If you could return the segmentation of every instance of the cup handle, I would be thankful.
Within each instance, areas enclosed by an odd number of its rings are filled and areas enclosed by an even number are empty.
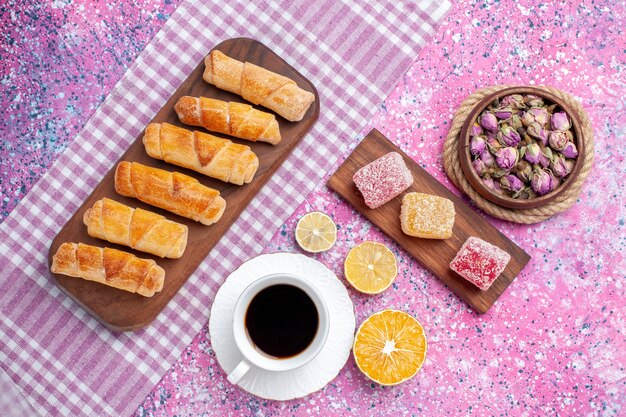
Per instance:
[[[241,361],[228,376],[227,378],[229,382],[236,385],[241,378],[246,374],[251,367],[251,364],[244,357]]]

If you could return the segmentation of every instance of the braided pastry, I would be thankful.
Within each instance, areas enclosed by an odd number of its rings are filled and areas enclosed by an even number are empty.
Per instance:
[[[166,123],[152,123],[147,126],[143,139],[143,143],[149,156],[186,168],[223,181],[239,185],[250,182],[257,170],[259,165],[258,157],[251,150],[248,146],[233,143],[232,141],[196,131],[191,131]]]
[[[270,109],[290,121],[298,121],[302,119],[315,98],[314,94],[304,90],[297,86],[296,82],[291,79],[248,62],[242,62],[229,57],[218,50],[213,50],[205,59],[205,69],[203,76],[205,81],[221,89],[240,95],[246,100],[256,105],[260,105]]]

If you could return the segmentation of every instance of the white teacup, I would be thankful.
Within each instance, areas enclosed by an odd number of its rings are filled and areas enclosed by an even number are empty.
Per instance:
[[[243,356],[241,361],[228,376],[229,382],[236,384],[253,366],[270,371],[281,372],[296,369],[305,365],[314,359],[320,352],[326,341],[330,326],[328,309],[322,296],[312,283],[299,276],[283,273],[279,273],[262,277],[250,284],[239,297],[235,306],[233,320],[233,331],[235,343]],[[282,284],[294,286],[301,290],[311,299],[318,313],[318,323],[317,330],[312,340],[305,349],[295,355],[284,358],[279,358],[269,355],[256,346],[250,336],[246,326],[246,315],[249,306],[257,294],[266,288]]]

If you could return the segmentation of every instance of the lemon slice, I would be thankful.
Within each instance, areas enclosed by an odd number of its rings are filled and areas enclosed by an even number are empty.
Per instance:
[[[361,292],[369,294],[377,294],[388,288],[394,280],[397,275],[397,268],[396,259],[394,255],[387,246],[376,242],[366,241],[351,249],[346,258],[344,264],[344,271],[346,279],[354,288]]]
[[[412,316],[402,311],[394,310],[384,310],[370,316],[358,329],[353,347],[353,356],[358,367],[369,378],[382,385],[395,385],[410,379],[419,371],[425,359],[427,348],[427,342],[424,330],[420,323]]]
[[[302,249],[308,252],[315,253],[326,251],[330,249],[335,244],[337,237],[337,229],[336,225],[328,215],[320,212],[310,212],[300,218],[296,226],[295,233],[295,237],[298,244]]]

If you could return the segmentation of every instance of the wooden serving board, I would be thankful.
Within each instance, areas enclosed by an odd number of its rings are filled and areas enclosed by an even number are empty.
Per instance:
[[[302,88],[315,94],[316,99],[300,122],[290,122],[277,115],[283,140],[277,145],[250,142],[229,137],[232,141],[250,146],[257,155],[260,163],[257,173],[251,183],[241,186],[229,184],[206,177],[199,173],[150,158],[146,153],[142,144],[143,130],[120,160],[133,161],[171,171],[177,171],[196,178],[205,185],[219,190],[226,201],[227,205],[224,215],[217,223],[207,226],[143,203],[136,199],[119,196],[114,190],[114,180],[115,164],[101,182],[54,239],[49,251],[49,266],[52,262],[52,256],[63,242],[79,242],[99,246],[106,246],[130,252],[142,258],[153,258],[166,271],[164,290],[149,298],[93,282],[57,274],[52,274],[60,288],[110,329],[120,331],[133,330],[151,323],[204,259],[248,204],[311,128],[318,118],[320,106],[318,93],[313,85],[295,69],[264,45],[252,39],[237,38],[222,42],[214,48],[240,61],[248,61],[291,78]],[[189,229],[188,244],[184,255],[179,259],[164,259],[90,237],[82,220],[84,212],[102,197],[108,197],[133,207],[140,207],[163,215],[169,219],[185,224]],[[228,101],[246,102],[242,97],[218,89],[202,80],[205,64],[201,62],[156,115],[151,122],[166,122],[193,130],[203,131],[203,128],[186,126],[180,123],[174,109],[175,102],[183,95],[212,97]],[[271,112],[261,107],[256,107],[264,111]]]
[[[529,261],[531,257],[476,213],[459,198],[452,193],[374,128],[330,178],[326,184],[341,196],[370,221],[393,239],[478,312],[485,314]],[[392,151],[400,153],[414,177],[414,184],[405,192],[420,192],[445,197],[454,203],[456,214],[452,237],[446,240],[424,239],[408,236],[402,232],[399,218],[402,198],[403,194],[376,209],[371,209],[365,205],[363,198],[352,180],[354,174],[358,169],[372,161]],[[448,266],[469,236],[476,236],[501,248],[511,254],[511,259],[502,275],[497,279],[487,291],[482,291],[452,271]]]

